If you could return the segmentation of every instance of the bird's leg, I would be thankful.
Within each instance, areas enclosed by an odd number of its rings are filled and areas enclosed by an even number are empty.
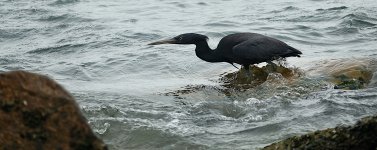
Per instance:
[[[245,74],[248,79],[251,79],[252,77],[252,76],[250,72],[250,65],[243,65],[245,69]]]
[[[231,65],[238,69],[240,69],[232,63],[230,63]]]

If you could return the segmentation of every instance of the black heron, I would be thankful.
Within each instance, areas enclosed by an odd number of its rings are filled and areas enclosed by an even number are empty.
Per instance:
[[[212,50],[207,43],[208,37],[204,35],[193,33],[186,33],[177,36],[171,39],[163,40],[154,42],[147,45],[170,44],[195,44],[196,48],[195,50],[197,57],[205,61],[210,62],[227,62],[231,64],[236,63],[242,65],[246,70],[247,75],[249,76],[249,66],[252,64],[257,64],[263,62],[272,63],[270,62],[279,58],[292,57],[299,57],[302,52],[292,47],[281,41],[274,38],[255,33],[237,33],[228,35],[221,39],[216,49]]]

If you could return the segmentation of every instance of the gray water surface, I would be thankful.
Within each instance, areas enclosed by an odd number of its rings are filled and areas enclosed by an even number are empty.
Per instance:
[[[62,84],[74,95],[93,129],[108,144],[111,149],[256,149],[290,136],[302,134],[339,125],[350,125],[360,118],[377,113],[377,87],[373,85],[361,90],[334,90],[329,83],[316,77],[303,76],[293,82],[277,76],[256,87],[244,90],[228,89],[229,93],[223,93],[220,79],[223,74],[239,71],[228,63],[206,63],[195,56],[193,45],[177,45],[147,46],[149,42],[172,37],[182,33],[193,32],[208,35],[210,45],[213,49],[224,35],[239,32],[254,32],[277,38],[300,50],[305,54],[300,58],[287,58],[288,65],[305,70],[311,67],[318,61],[340,58],[377,58],[377,2],[373,0],[304,0],[300,1],[288,0],[264,1],[230,0],[214,1],[192,0],[187,2],[174,0],[55,0],[48,1],[26,0],[2,0],[0,4],[0,71],[25,70],[48,75]],[[185,89],[185,87],[196,87],[190,92],[173,95],[168,93]]]

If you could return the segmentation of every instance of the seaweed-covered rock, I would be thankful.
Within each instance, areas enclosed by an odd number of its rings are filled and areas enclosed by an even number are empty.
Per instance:
[[[221,93],[227,96],[234,95],[236,91],[244,91],[258,86],[266,82],[271,82],[279,84],[279,83],[295,81],[295,79],[299,78],[302,74],[301,70],[297,68],[290,68],[285,66],[281,64],[275,65],[267,64],[267,65],[260,67],[253,65],[250,66],[250,73],[251,77],[247,76],[245,72],[246,70],[242,68],[238,71],[229,73],[224,73],[219,80],[220,86],[206,85],[187,85],[181,89],[165,93],[165,95],[169,96],[173,96],[179,99],[184,99],[184,97],[192,97],[192,94],[197,95],[200,93],[205,95],[209,91],[217,91],[214,93]]]
[[[245,69],[239,69],[241,70],[236,72],[225,74],[222,78],[221,76],[220,81],[225,84],[221,85],[227,88],[238,89],[247,89],[252,88],[261,84],[268,80],[270,80],[271,75],[277,74],[281,74],[279,76],[285,79],[291,80],[301,76],[302,72],[296,68],[289,68],[282,64],[267,64],[267,65],[260,67],[253,65],[250,66],[250,73],[252,77],[251,78],[247,76],[246,77]]]
[[[15,72],[4,73],[0,74],[0,149],[24,149],[33,150],[31,149],[46,150],[58,149],[65,150],[69,149],[92,150],[100,150],[107,149],[106,145],[101,140],[96,137],[90,128],[86,120],[81,113],[79,108],[71,95],[54,81],[44,76],[39,75],[22,71],[13,71]]]
[[[364,118],[359,121],[353,126],[332,128],[307,134],[305,135],[292,137],[265,147],[264,150],[275,150],[302,149],[311,150],[328,149],[351,150],[371,150],[377,149],[377,116],[373,116]]]

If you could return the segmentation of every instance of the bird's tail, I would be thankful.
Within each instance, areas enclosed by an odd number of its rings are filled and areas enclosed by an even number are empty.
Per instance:
[[[301,57],[299,56],[303,53],[302,52],[290,46],[289,47],[288,49],[291,50],[290,55],[292,56]]]

